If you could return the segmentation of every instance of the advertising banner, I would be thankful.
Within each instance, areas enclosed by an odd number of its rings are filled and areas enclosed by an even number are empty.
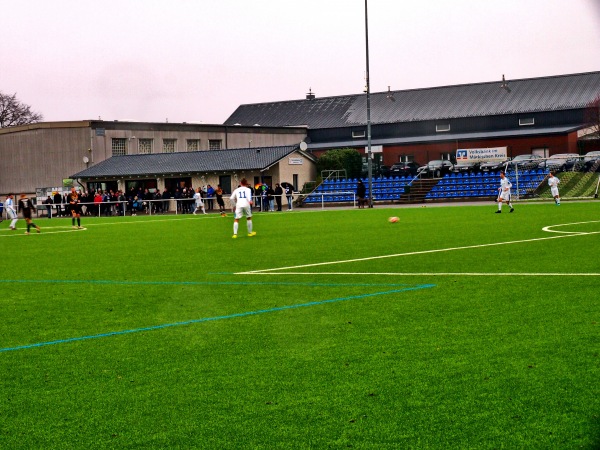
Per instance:
[[[456,154],[456,158],[457,162],[462,161],[462,162],[477,161],[502,161],[507,159],[507,147],[495,147],[491,148],[462,149],[457,149]]]

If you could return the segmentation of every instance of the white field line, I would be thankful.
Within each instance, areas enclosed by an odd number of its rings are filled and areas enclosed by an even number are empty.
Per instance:
[[[472,249],[496,246],[525,243],[555,239],[596,234],[600,234],[600,230],[593,232],[572,232],[569,234],[564,234],[547,237],[492,243],[458,247],[454,247],[419,251],[386,255],[368,257],[345,260],[332,261],[308,264],[275,268],[235,273],[239,275],[260,274],[312,267],[367,261],[405,256],[410,256],[435,253],[454,251],[459,250]],[[571,224],[555,225],[556,226],[565,226]],[[592,223],[590,222],[581,222],[584,223]]]
[[[429,273],[425,272],[422,273],[418,272],[414,273],[404,272],[262,272],[257,275],[308,275],[335,275],[352,276],[356,275],[373,276],[426,276],[430,277],[435,276],[514,276],[537,277],[543,276],[554,277],[572,277],[576,276],[591,277],[600,277],[600,273],[503,273],[493,272],[485,273],[463,272],[433,272]]]
[[[557,227],[561,227],[575,225],[593,223],[599,223],[600,221],[585,221],[587,222],[582,222],[563,224],[553,225],[542,228],[542,231],[553,233],[577,234],[581,233],[579,232],[567,231],[563,231],[553,230],[553,228]]]
[[[85,227],[81,229],[68,229],[53,231],[44,231],[48,229],[44,229],[39,233],[34,229],[30,233],[30,235],[43,235],[65,233],[78,232],[88,230]],[[0,238],[18,237],[22,237],[29,236],[24,233],[22,229],[16,229],[18,230],[12,231],[8,234],[0,234]],[[70,227],[51,227],[51,229],[62,228],[72,228]]]

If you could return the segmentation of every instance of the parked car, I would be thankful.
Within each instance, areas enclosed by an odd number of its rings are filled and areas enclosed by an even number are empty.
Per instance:
[[[390,175],[390,167],[383,165],[378,165],[374,163],[372,166],[372,176],[377,178],[380,177],[386,177]],[[361,175],[362,178],[368,178],[368,167],[367,163],[363,163]]]
[[[480,162],[474,161],[461,161],[453,165],[451,171],[455,173],[466,173],[468,174],[478,172],[480,169]]]
[[[537,169],[540,163],[543,159],[541,156],[532,154],[523,154],[515,157],[507,163],[507,167],[514,170],[516,167],[520,170],[526,170]]]
[[[596,172],[600,171],[600,151],[592,151],[585,154],[583,159],[584,169],[586,171],[590,171],[595,168]]]
[[[415,176],[418,172],[421,165],[413,161],[408,162],[402,162],[392,165],[390,171],[390,175],[395,176]]]
[[[575,153],[562,153],[553,155],[541,163],[540,163],[539,167],[545,169],[549,171],[553,170],[556,171],[568,171],[573,169],[577,165],[581,158],[579,154]]]
[[[479,164],[479,170],[482,172],[492,172],[497,171],[504,170],[507,164],[510,160],[505,160],[501,161],[484,161]]]
[[[418,172],[424,176],[428,176],[438,178],[444,175],[449,173],[452,169],[453,165],[451,161],[447,160],[431,160],[426,165],[419,168],[420,172]]]

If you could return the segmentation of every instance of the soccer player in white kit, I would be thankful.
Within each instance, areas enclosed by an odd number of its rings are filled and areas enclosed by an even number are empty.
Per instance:
[[[14,205],[13,194],[8,194],[6,198],[5,205],[6,212],[8,216],[9,219],[11,219],[11,224],[10,222],[9,229],[12,230],[16,230],[16,224],[18,220],[18,218],[16,210]]]
[[[201,210],[203,214],[207,214],[205,210],[204,204],[202,199],[201,190],[201,189],[202,188],[198,187],[193,197],[195,200],[195,208],[193,214],[196,215],[198,210],[200,209]]]
[[[558,185],[560,183],[560,179],[559,178],[555,176],[555,172],[554,171],[550,171],[550,176],[548,179],[548,185],[550,186],[551,192],[551,193],[554,198],[555,203],[557,206],[560,205],[560,199]]]
[[[500,175],[500,179],[501,177],[500,184],[499,193],[497,201],[498,201],[498,209],[495,213],[501,213],[502,205],[503,202],[506,202],[510,209],[511,214],[514,210],[510,197],[511,197],[510,190],[512,185],[508,178],[505,176],[505,172],[501,170]]]
[[[232,238],[237,238],[239,223],[239,219],[245,215],[247,220],[247,226],[248,236],[252,237],[257,234],[252,229],[252,207],[253,203],[252,198],[252,191],[247,185],[247,181],[244,177],[240,183],[242,185],[234,190],[230,198],[231,202],[235,205],[234,217],[235,217],[233,228],[233,234]]]

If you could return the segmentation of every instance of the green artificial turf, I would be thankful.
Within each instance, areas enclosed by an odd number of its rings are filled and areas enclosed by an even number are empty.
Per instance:
[[[71,230],[70,219],[37,219],[43,233],[23,236],[23,221],[16,232],[8,232],[6,220],[0,227],[3,271],[0,281],[0,448],[15,449],[174,449],[326,449],[433,449],[598,448],[600,444],[600,303],[598,299],[599,273],[600,203],[564,203],[559,208],[551,204],[517,204],[514,213],[493,214],[496,205],[354,210],[299,210],[292,212],[254,214],[255,237],[247,237],[243,220],[238,239],[232,239],[232,219],[216,215],[82,218],[85,230]],[[397,224],[388,223],[389,216],[401,217]]]

